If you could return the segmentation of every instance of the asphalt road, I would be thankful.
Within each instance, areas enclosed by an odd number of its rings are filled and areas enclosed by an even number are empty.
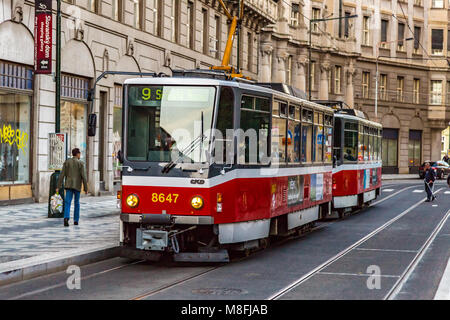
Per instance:
[[[423,183],[419,181],[387,182],[383,186],[382,196],[369,207],[343,219],[317,223],[315,229],[306,235],[275,244],[242,260],[220,265],[210,264],[177,264],[165,262],[153,263],[116,258],[81,267],[81,290],[69,290],[66,285],[68,274],[62,272],[6,286],[0,288],[0,299],[191,299],[195,300],[264,299],[433,299],[450,256],[450,189],[442,182],[437,183],[436,190],[440,190],[436,202],[424,203]]]

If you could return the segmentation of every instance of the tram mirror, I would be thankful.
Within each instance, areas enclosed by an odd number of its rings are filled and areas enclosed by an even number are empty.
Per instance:
[[[120,150],[117,152],[117,156],[116,156],[118,160],[122,165],[124,161],[124,159],[123,152]]]
[[[97,116],[96,114],[95,114],[89,114],[88,117],[88,136],[93,137],[96,135]]]

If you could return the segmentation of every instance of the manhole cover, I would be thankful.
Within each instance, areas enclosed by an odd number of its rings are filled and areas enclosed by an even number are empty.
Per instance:
[[[196,294],[207,295],[239,295],[249,293],[246,291],[241,289],[227,288],[199,288],[201,289],[196,289],[192,290],[192,293]]]

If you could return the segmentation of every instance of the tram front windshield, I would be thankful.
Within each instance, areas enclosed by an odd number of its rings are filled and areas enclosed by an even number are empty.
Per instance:
[[[175,161],[187,163],[198,163],[205,162],[209,143],[209,133],[211,128],[216,89],[215,87],[197,86],[158,86],[130,85],[128,89],[128,107],[126,119],[127,125],[126,140],[126,153],[128,161],[166,162]]]

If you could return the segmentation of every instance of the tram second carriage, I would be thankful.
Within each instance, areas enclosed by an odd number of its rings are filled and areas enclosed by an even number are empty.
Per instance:
[[[327,215],[331,209],[332,193],[332,162],[333,110],[329,108],[265,87],[233,81],[195,78],[173,77],[161,78],[130,79],[125,82],[124,91],[123,154],[121,237],[123,247],[135,251],[172,252],[181,259],[216,261],[215,254],[219,252],[217,260],[226,260],[228,256],[223,250],[245,250],[265,245],[269,236],[289,234]],[[255,130],[256,144],[250,145],[251,129]]]
[[[381,124],[366,119],[363,113],[359,111],[351,109],[336,111],[335,118],[334,147],[334,154],[336,162],[336,166],[333,170],[333,206],[341,216],[345,209],[350,209],[359,208],[377,198],[380,195],[382,162],[381,161],[381,144],[382,128]]]

